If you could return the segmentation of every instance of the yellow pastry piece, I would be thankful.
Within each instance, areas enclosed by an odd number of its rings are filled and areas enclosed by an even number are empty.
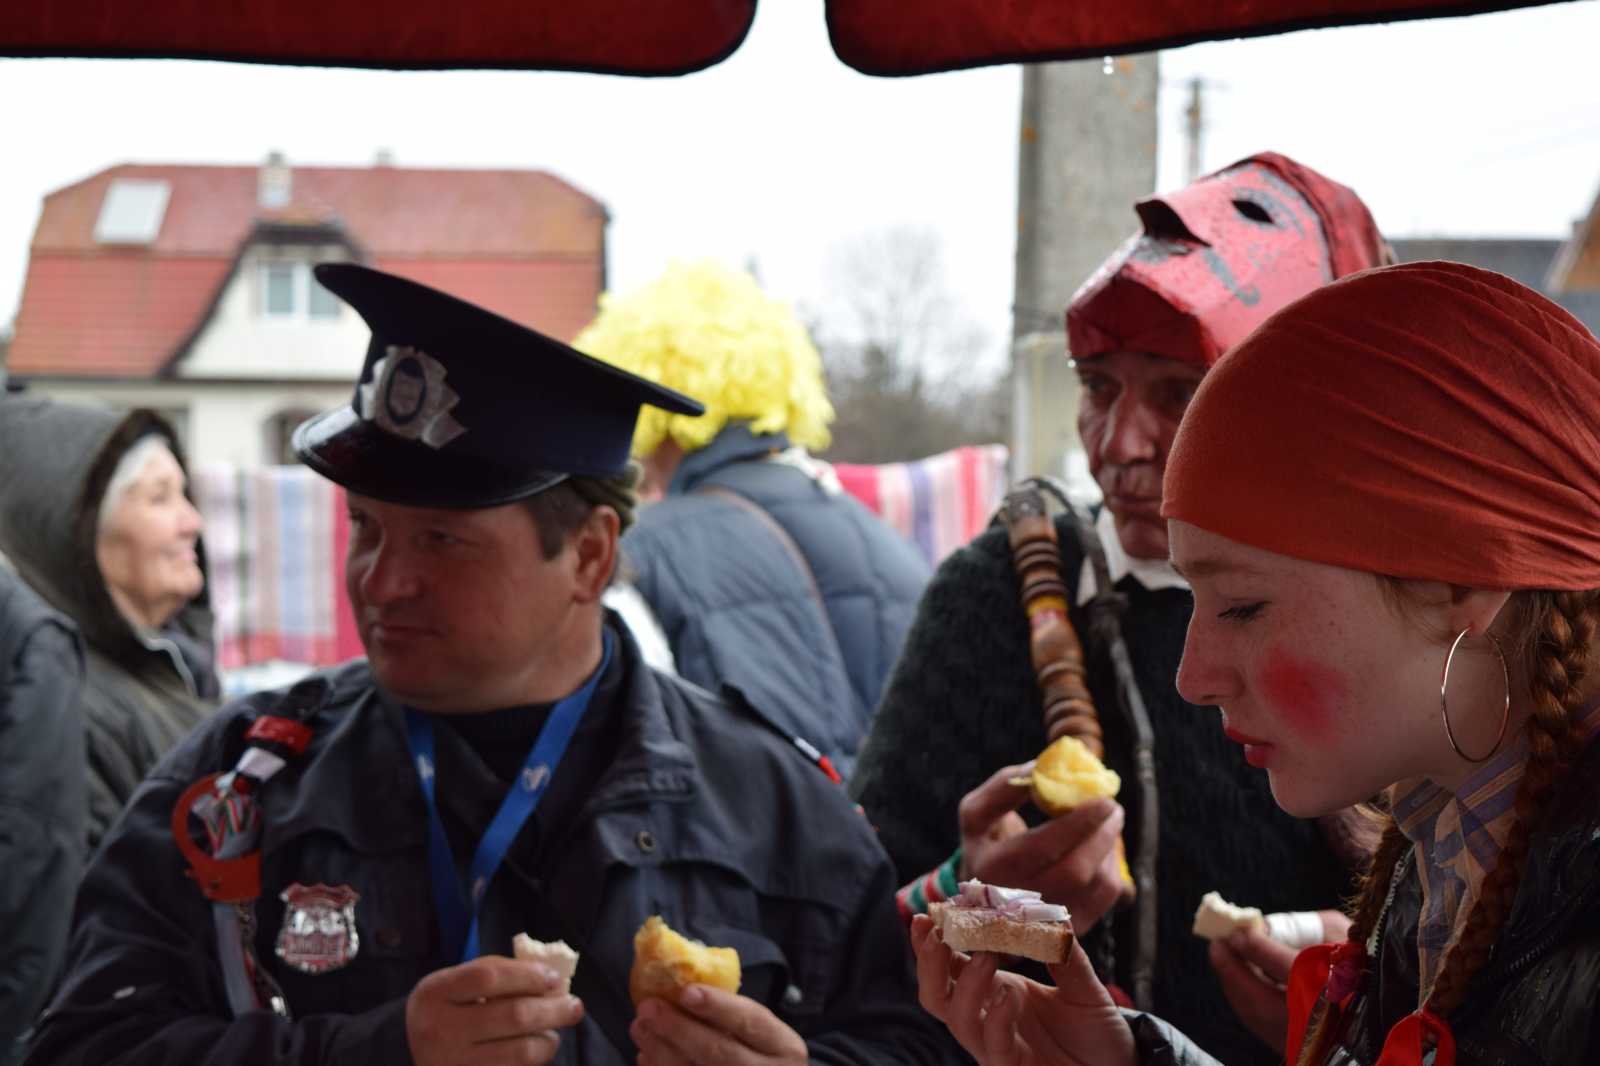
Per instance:
[[[1119,835],[1117,843],[1118,866],[1123,882],[1131,886],[1135,884],[1131,869],[1127,861],[1122,839]]]
[[[1051,743],[1038,757],[1029,776],[1009,779],[1013,785],[1030,788],[1034,805],[1051,817],[1058,817],[1093,799],[1115,797],[1120,789],[1120,776],[1108,768],[1076,737],[1064,736]],[[1127,861],[1121,836],[1117,840],[1118,866],[1124,882],[1131,890],[1135,883]]]
[[[1052,817],[1059,816],[1092,799],[1114,797],[1120,789],[1120,776],[1105,767],[1079,739],[1065,735],[1052,743],[1040,754],[1029,777],[1013,779],[1014,783],[1029,785],[1035,805]]]
[[[741,978],[741,965],[736,949],[722,947],[710,947],[675,932],[658,916],[650,916],[636,933],[634,939],[635,954],[629,980],[630,997],[636,1007],[648,998],[661,998],[675,1003],[682,989],[692,984],[703,984],[732,993],[737,993]]]

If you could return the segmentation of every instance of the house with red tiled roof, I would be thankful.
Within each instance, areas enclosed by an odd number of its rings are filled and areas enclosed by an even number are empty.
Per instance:
[[[306,414],[348,400],[369,336],[361,318],[315,282],[311,265],[326,260],[356,260],[437,287],[566,341],[591,320],[605,284],[607,213],[603,203],[559,177],[543,171],[422,169],[380,164],[370,167],[292,167],[276,152],[261,167],[123,164],[47,195],[35,234],[7,363],[10,376],[33,390],[63,399],[161,409],[179,425],[193,462],[227,462],[248,466],[288,461],[287,434]]]
[[[1600,301],[1600,195],[1598,193],[1587,214],[1573,224],[1572,233],[1551,265],[1545,281],[1545,288],[1549,290],[1586,293]]]
[[[1567,237],[1417,237],[1395,238],[1390,241],[1400,261],[1443,259],[1463,262],[1502,273],[1532,288],[1564,307],[1596,334],[1600,336],[1600,194],[1597,195],[1585,215],[1574,222]]]

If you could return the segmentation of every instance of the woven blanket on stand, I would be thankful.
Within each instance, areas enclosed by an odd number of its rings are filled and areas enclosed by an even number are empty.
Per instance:
[[[226,671],[272,660],[324,666],[363,654],[343,590],[343,565],[349,527],[341,489],[302,466],[247,468],[208,464],[196,470],[193,481],[196,502],[203,517],[210,597],[215,617],[219,669]]]
[[[193,489],[203,519],[210,599],[217,623],[218,668],[226,674],[270,663],[327,665],[363,655],[344,589],[344,559],[350,531],[342,490],[303,466],[249,468],[209,463],[193,472]],[[918,546],[933,566],[982,530],[1000,502],[1006,486],[1007,449],[999,444],[961,448],[913,462],[878,465],[834,464],[842,486]]]
[[[1008,449],[1002,444],[961,447],[920,460],[888,464],[833,464],[843,487],[915,544],[933,566],[984,529],[1003,498],[1007,483]]]

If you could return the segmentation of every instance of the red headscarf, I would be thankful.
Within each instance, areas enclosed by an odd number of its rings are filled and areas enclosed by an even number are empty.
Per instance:
[[[1139,351],[1208,367],[1277,309],[1327,281],[1388,261],[1386,248],[1368,211],[1353,191],[1284,156],[1264,153],[1249,157],[1170,194],[1141,201],[1135,206],[1144,228],[1114,253],[1076,293],[1065,316],[1070,355],[1081,362],[1117,351]]]
[[[1377,573],[1485,588],[1600,589],[1600,344],[1573,316],[1534,291],[1499,274],[1455,263],[1429,261],[1368,270],[1310,293],[1269,319],[1209,372],[1186,412],[1171,450],[1165,477],[1163,514],[1279,554]]]

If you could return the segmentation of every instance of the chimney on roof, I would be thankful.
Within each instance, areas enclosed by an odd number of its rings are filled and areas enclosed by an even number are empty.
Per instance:
[[[381,147],[377,149],[374,162],[374,167],[393,167],[395,164],[395,156],[392,149],[385,147]]]
[[[272,150],[258,172],[258,206],[264,208],[279,208],[287,205],[291,201],[292,187],[292,173],[282,151]]]

